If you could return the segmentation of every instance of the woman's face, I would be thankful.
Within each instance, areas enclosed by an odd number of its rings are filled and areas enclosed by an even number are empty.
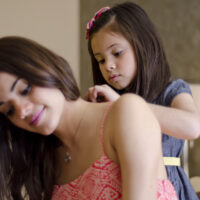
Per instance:
[[[33,132],[39,133],[43,135],[48,135],[54,132],[59,123],[62,114],[65,101],[65,97],[60,90],[53,88],[48,88],[28,85],[30,84],[27,81],[5,72],[0,72],[0,112],[4,114],[13,124],[20,128]]]

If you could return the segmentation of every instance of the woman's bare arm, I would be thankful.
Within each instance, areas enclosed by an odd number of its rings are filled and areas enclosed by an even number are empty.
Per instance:
[[[126,94],[117,100],[112,107],[112,116],[110,123],[114,124],[113,125],[113,145],[116,150],[117,154],[120,164],[122,176],[122,192],[123,200],[155,200],[157,192],[157,175],[160,161],[162,153],[161,146],[161,131],[158,123],[155,117],[149,107],[142,98],[135,95],[130,94]]]

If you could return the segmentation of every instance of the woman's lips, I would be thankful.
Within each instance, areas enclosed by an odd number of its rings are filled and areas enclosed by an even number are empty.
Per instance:
[[[32,125],[36,126],[39,122],[43,113],[45,108],[43,107],[42,109],[33,116],[30,122],[30,125]]]

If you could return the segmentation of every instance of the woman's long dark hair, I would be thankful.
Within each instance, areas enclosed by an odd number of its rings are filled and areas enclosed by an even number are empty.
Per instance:
[[[132,46],[136,56],[137,66],[137,73],[136,77],[132,82],[125,90],[121,91],[117,91],[118,93],[131,92],[135,93],[143,97],[149,102],[151,102],[157,98],[166,87],[169,83],[171,78],[170,70],[163,47],[158,35],[153,24],[144,10],[140,7],[134,3],[130,2],[126,2],[115,6],[101,14],[98,19],[94,21],[93,25],[89,33],[88,48],[91,58],[94,84],[100,85],[103,84],[107,84],[102,75],[97,61],[94,56],[91,45],[91,41],[94,35],[100,30],[105,27],[112,32],[120,34],[128,40]]]
[[[38,200],[42,199],[47,200],[51,199],[52,191],[56,176],[56,158],[55,154],[56,148],[60,145],[60,141],[53,135],[48,136],[44,136],[21,129],[12,124],[4,115],[0,114],[0,172],[1,176],[0,181],[0,199],[9,199],[20,200],[24,199],[22,192],[22,188],[25,188],[25,194],[29,196],[30,200]],[[78,99],[80,97],[80,93],[71,70],[66,60],[39,44],[29,39],[18,37],[8,37],[0,38],[0,72],[6,72],[15,75],[28,81],[31,85],[35,85],[43,87],[57,88],[61,90],[65,97],[74,100]]]

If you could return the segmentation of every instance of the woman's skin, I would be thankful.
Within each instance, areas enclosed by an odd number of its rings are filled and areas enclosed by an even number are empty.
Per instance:
[[[0,73],[0,80],[2,87],[3,85],[0,95],[0,101],[1,99],[0,108],[0,112],[4,113],[9,119],[12,123],[19,127],[27,130],[45,135],[51,134],[55,129],[62,113],[63,105],[65,101],[64,97],[61,92],[56,89],[53,89],[37,87],[32,88],[26,81],[22,79],[18,79],[18,78],[12,75],[8,75],[7,73]],[[62,104],[58,104],[62,100]],[[57,106],[55,109],[55,104]],[[48,100],[51,99],[51,101]]]
[[[53,134],[57,136],[64,145],[58,149],[58,155],[57,160],[62,168],[56,169],[58,173],[57,184],[66,184],[80,176],[93,163],[102,155],[101,146],[99,140],[99,132],[103,115],[109,103],[102,103],[102,104],[86,102],[80,98],[75,101],[67,100],[59,89],[34,86],[30,86],[27,81],[20,79],[14,75],[2,72],[0,72],[0,112],[7,116],[10,121],[19,127],[33,132],[47,136]],[[163,163],[161,147],[161,134],[159,124],[144,100],[138,96],[131,94],[127,94],[117,100],[110,109],[105,123],[103,143],[106,155],[114,162],[120,165],[122,178],[122,189],[123,199],[129,200],[134,199],[140,200],[147,199],[156,199],[156,183],[157,179],[167,179],[166,172]],[[64,154],[67,149],[72,158],[68,164],[64,163]]]

